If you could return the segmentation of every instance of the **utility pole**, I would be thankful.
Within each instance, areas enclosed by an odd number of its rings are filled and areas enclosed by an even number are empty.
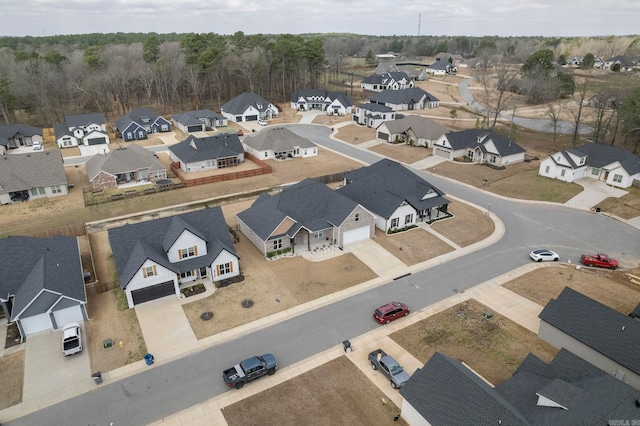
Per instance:
[[[419,14],[419,19],[418,32],[418,36],[420,36],[421,28],[421,14]]]

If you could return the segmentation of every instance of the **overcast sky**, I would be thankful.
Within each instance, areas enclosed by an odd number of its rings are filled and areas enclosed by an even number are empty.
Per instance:
[[[19,36],[38,36],[63,34],[127,32],[188,33],[212,32],[222,34],[230,34],[240,31],[249,34],[351,33],[373,35],[387,35],[548,36],[632,35],[640,33],[640,0],[394,0],[108,0],[0,0],[0,35]]]

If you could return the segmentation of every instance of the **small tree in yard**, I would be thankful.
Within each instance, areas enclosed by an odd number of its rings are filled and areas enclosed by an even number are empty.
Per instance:
[[[457,110],[454,108],[453,107],[450,111],[450,116],[452,120],[452,121],[454,124],[457,117]]]

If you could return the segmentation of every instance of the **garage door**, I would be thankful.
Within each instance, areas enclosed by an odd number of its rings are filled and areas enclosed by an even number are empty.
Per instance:
[[[69,323],[74,322],[79,322],[84,320],[82,314],[81,309],[79,305],[55,311],[53,312],[56,323],[59,329],[60,328]]]
[[[90,145],[95,145],[104,144],[106,143],[105,138],[91,138],[87,140],[89,146]]]
[[[378,132],[377,137],[378,139],[382,139],[386,141],[390,140],[389,139],[389,135],[383,132]]]
[[[194,125],[192,126],[188,126],[187,129],[189,133],[194,132],[204,131],[203,130],[202,125]]]
[[[245,117],[245,121],[256,121],[258,120],[258,116],[257,115],[253,115],[251,116],[247,116]]]
[[[25,318],[20,321],[26,335],[28,335],[36,333],[53,328],[53,326],[50,319],[49,314],[45,313],[44,314],[36,315],[31,317]]]
[[[440,157],[449,159],[450,157],[450,151],[441,148],[436,146],[434,151],[434,155]]]
[[[148,287],[143,289],[135,290],[131,292],[134,305],[146,302],[171,295],[175,295],[174,282],[172,281],[167,281],[167,282]]]
[[[370,233],[370,227],[362,227],[357,229],[346,231],[343,236],[343,245],[369,238],[370,236],[369,231]]]

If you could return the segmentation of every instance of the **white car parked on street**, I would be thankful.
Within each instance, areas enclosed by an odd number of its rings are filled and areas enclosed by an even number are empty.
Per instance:
[[[546,261],[559,261],[559,255],[551,250],[545,249],[535,249],[530,254],[530,258],[535,261],[539,262]]]

